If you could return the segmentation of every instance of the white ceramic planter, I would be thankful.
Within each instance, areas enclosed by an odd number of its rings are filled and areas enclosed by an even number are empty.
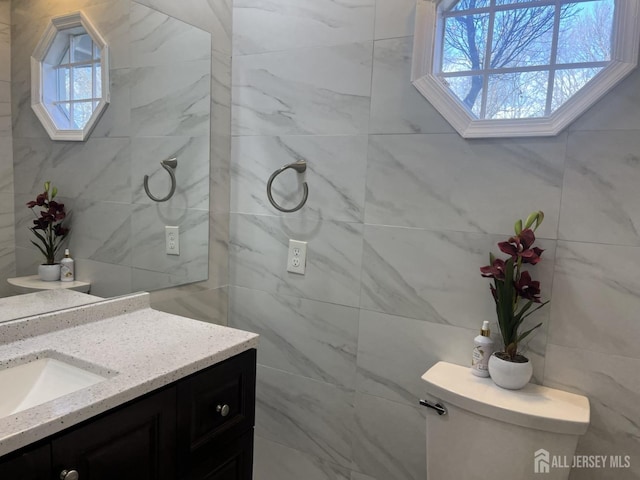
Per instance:
[[[38,266],[38,274],[41,280],[46,281],[56,281],[60,280],[61,268],[60,264],[49,265],[43,264]]]
[[[518,363],[505,361],[498,357],[494,353],[490,358],[488,364],[488,368],[490,376],[496,385],[506,389],[515,390],[523,388],[530,381],[533,371],[531,360],[524,363]]]

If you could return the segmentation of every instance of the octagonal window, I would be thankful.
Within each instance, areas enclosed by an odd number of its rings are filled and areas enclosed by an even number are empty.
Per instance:
[[[106,43],[85,15],[81,11],[74,14],[53,18],[32,56],[32,108],[52,139],[57,140],[85,141],[109,102],[108,63],[108,48]]]
[[[447,0],[433,1],[421,0],[418,5],[412,79],[415,85],[423,94],[464,137],[555,135],[612,88],[637,65],[638,49],[638,2],[634,0]]]

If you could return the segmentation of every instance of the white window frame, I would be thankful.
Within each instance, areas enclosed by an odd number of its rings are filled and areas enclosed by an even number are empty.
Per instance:
[[[640,2],[636,0],[616,0],[613,24],[613,39],[611,59],[608,65],[561,106],[548,116],[533,118],[501,119],[479,119],[467,109],[436,73],[439,68],[444,22],[440,21],[441,13],[455,4],[458,0],[418,0],[417,7],[411,80],[413,84],[422,94],[464,138],[526,137],[535,136],[553,136],[559,133],[606,94],[632,71],[638,65],[638,52],[640,44]],[[555,4],[557,0],[544,0],[530,3],[532,7]]]
[[[66,15],[52,18],[40,41],[36,47],[31,58],[31,105],[33,110],[52,140],[73,141],[85,141],[88,137],[110,102],[109,79],[109,50],[108,45],[99,32],[83,12],[76,12]],[[101,97],[92,100],[99,102],[83,129],[64,128],[60,125],[69,126],[69,120],[58,106],[58,80],[57,71],[61,62],[45,63],[50,53],[58,54],[60,58],[69,44],[59,33],[71,30],[84,30],[92,39],[95,46],[100,50],[101,80]],[[66,121],[60,118],[64,116]]]

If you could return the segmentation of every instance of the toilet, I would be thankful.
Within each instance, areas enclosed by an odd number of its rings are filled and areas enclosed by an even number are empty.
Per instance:
[[[427,398],[420,403],[426,406],[426,432],[427,480],[475,480],[500,479],[525,480],[529,479],[562,480],[569,478],[570,468],[579,438],[588,428],[590,416],[589,402],[586,397],[533,384],[516,391],[502,389],[494,384],[490,378],[483,378],[472,375],[469,368],[440,361],[423,375]]]

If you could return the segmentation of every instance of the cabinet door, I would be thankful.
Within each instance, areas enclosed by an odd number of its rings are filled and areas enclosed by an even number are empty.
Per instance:
[[[52,441],[53,476],[57,479],[63,470],[77,470],[80,480],[175,480],[176,418],[176,388],[170,388],[141,400],[123,407]]]
[[[253,440],[253,429],[252,429],[241,437],[232,441],[227,443],[217,442],[217,447],[212,448],[213,444],[208,448],[200,449],[194,456],[194,466],[187,480],[252,480]]]
[[[49,444],[48,444],[16,454],[12,454],[5,457],[0,462],[0,479],[5,480],[17,479],[22,480],[40,480],[50,478],[51,461]]]

